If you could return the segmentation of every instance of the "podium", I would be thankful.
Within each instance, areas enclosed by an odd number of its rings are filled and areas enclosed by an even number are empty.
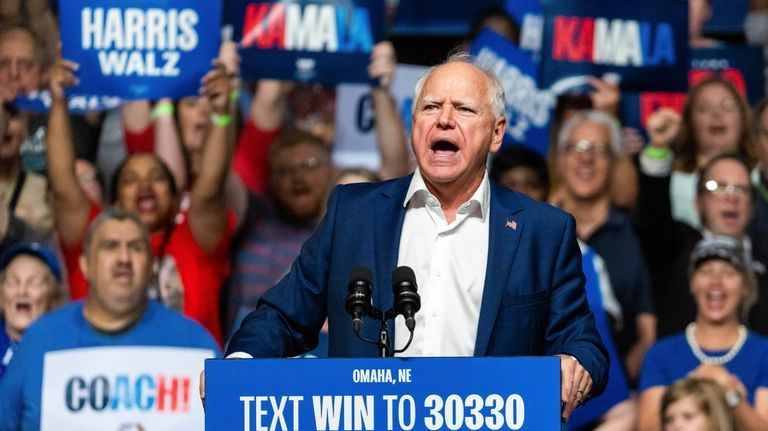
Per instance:
[[[261,430],[560,430],[560,366],[558,357],[467,357],[463,358],[370,358],[206,360],[206,430],[248,431]]]

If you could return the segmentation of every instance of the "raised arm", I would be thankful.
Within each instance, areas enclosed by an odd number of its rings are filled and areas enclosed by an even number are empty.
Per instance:
[[[227,226],[227,211],[225,195],[225,182],[230,166],[234,141],[232,120],[230,116],[232,109],[229,95],[230,79],[223,64],[218,60],[214,60],[214,69],[202,78],[202,96],[208,98],[212,111],[212,125],[203,150],[201,169],[191,190],[190,206],[188,214],[191,230],[196,242],[203,250],[212,251],[226,232]]]
[[[75,245],[80,241],[89,221],[90,203],[85,193],[80,186],[75,171],[75,154],[71,131],[68,107],[68,101],[64,93],[64,88],[76,84],[78,80],[73,73],[78,69],[78,65],[70,61],[58,59],[51,71],[49,82],[51,95],[51,104],[46,135],[46,151],[48,171],[52,192],[52,206],[54,217],[54,222],[63,247],[69,248]]]
[[[389,179],[399,177],[407,174],[412,170],[410,158],[407,148],[408,144],[402,119],[398,111],[396,101],[389,90],[393,79],[397,62],[393,45],[387,41],[378,43],[374,46],[368,71],[371,78],[379,78],[379,86],[372,87],[371,92],[373,103],[376,139],[377,145],[381,158],[379,176],[383,179]]]

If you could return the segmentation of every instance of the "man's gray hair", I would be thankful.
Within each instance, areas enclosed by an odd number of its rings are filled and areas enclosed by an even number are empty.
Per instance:
[[[437,69],[447,64],[458,62],[471,64],[476,67],[485,74],[488,80],[488,87],[489,103],[491,108],[491,112],[495,119],[505,115],[505,96],[503,87],[501,81],[489,66],[478,61],[477,57],[471,55],[465,52],[459,52],[450,55],[443,63],[433,66],[423,73],[417,81],[414,88],[414,102],[411,108],[411,114],[414,114],[424,86],[427,81]]]
[[[150,241],[150,233],[145,223],[136,214],[119,209],[113,206],[109,206],[102,211],[90,224],[85,234],[83,244],[82,255],[87,254],[96,231],[101,225],[110,220],[114,220],[123,221],[127,220],[132,222],[138,226],[141,232],[142,239],[146,244],[147,250],[151,250]]]
[[[601,111],[595,110],[581,110],[574,114],[564,122],[558,134],[557,142],[559,151],[564,151],[568,143],[571,134],[576,127],[584,123],[593,123],[601,125],[605,127],[609,134],[610,144],[613,155],[619,158],[623,153],[623,144],[621,138],[618,122],[615,118]]]

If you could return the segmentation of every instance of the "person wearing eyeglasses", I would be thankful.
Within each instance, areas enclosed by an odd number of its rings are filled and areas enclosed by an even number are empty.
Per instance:
[[[755,165],[754,137],[751,131],[749,106],[733,83],[718,76],[712,76],[702,80],[689,89],[681,115],[670,108],[663,108],[650,115],[647,122],[649,144],[642,152],[640,158],[640,169],[643,173],[654,176],[671,175],[668,189],[674,219],[685,222],[697,229],[702,226],[696,206],[695,185],[703,165],[718,154],[735,153],[746,160],[750,167]]]
[[[557,139],[558,151],[556,165],[560,175],[562,193],[557,205],[575,217],[577,237],[595,251],[603,260],[612,291],[619,303],[620,312],[611,316],[611,330],[628,382],[634,381],[637,377],[644,352],[655,340],[656,319],[651,299],[649,274],[643,259],[640,246],[628,217],[614,207],[611,202],[611,174],[618,159],[623,154],[622,143],[616,120],[603,112],[595,110],[575,112],[562,126]]]
[[[760,287],[758,302],[745,322],[749,328],[763,334],[768,334],[768,314],[759,310],[768,310],[768,281],[764,263],[768,261],[766,254],[757,247],[746,232],[754,213],[754,195],[750,182],[748,164],[739,154],[728,153],[715,156],[701,167],[698,181],[695,187],[697,210],[702,222],[702,229],[695,229],[672,218],[668,190],[669,176],[653,177],[641,173],[639,204],[636,216],[636,227],[652,274],[654,298],[658,317],[658,336],[669,335],[683,330],[696,315],[696,305],[688,291],[687,257],[698,240],[713,235],[727,235],[741,242],[745,253],[749,257]]]

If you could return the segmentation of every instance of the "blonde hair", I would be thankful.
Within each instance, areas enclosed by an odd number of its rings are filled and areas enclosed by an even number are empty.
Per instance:
[[[671,405],[689,396],[692,398],[696,407],[708,417],[708,431],[735,431],[734,419],[731,411],[727,404],[723,391],[717,383],[709,379],[693,378],[685,378],[677,381],[667,388],[661,400],[661,424],[663,430],[666,411]]]

